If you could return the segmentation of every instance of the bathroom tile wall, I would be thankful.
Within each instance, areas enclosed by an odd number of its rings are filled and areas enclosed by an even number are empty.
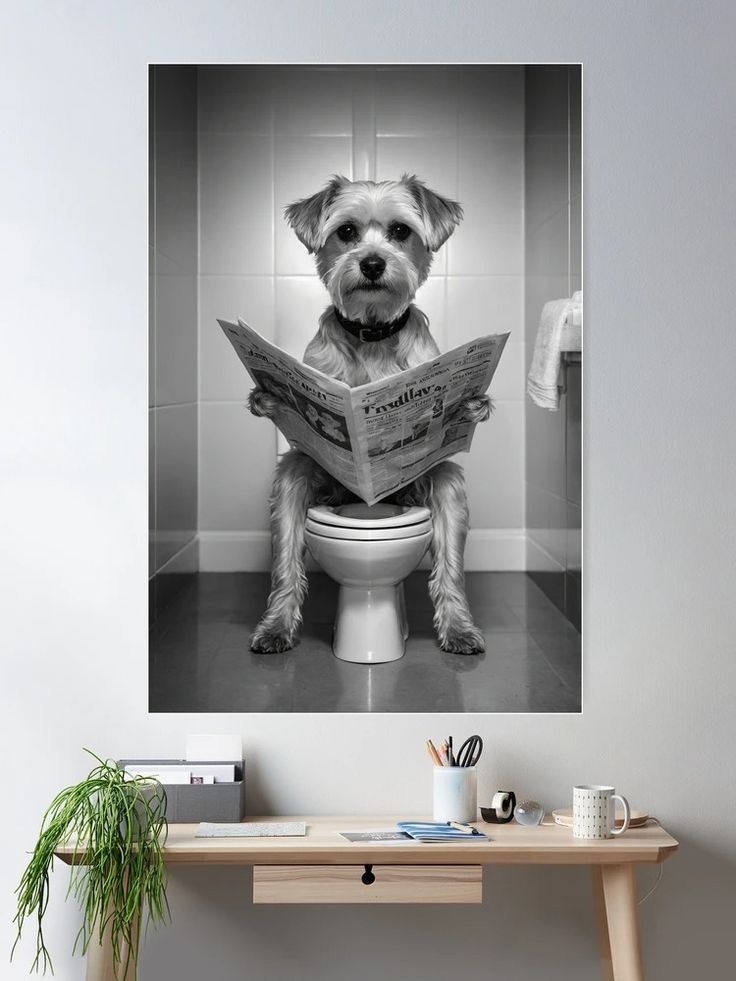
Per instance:
[[[149,347],[149,442],[150,448],[149,515],[150,535],[149,564],[151,615],[155,615],[185,575],[197,569],[197,483],[198,461],[197,187],[196,68],[184,66],[168,66],[151,68],[150,101],[150,161],[151,173],[149,211],[149,313],[151,325]]]
[[[318,68],[198,67],[199,219],[199,353],[200,375],[199,518],[202,569],[260,569],[269,564],[267,499],[278,447],[271,423],[252,417],[243,406],[250,385],[214,318],[241,316],[292,354],[301,356],[329,299],[315,273],[313,261],[283,221],[282,208],[293,199],[314,193],[332,173],[381,180],[414,171],[438,191],[462,201],[466,219],[436,256],[430,277],[416,299],[428,315],[440,347],[446,349],[482,333],[509,330],[512,334],[492,389],[497,409],[490,423],[478,428],[471,455],[460,460],[466,468],[473,529],[468,549],[468,568],[524,568],[524,376],[526,360],[524,328],[524,68],[515,66]]]
[[[581,68],[561,65],[526,68],[525,217],[526,280],[525,285],[526,371],[530,363],[542,308],[547,300],[569,296],[581,287]],[[576,626],[580,624],[581,437],[581,365],[568,363],[564,376],[566,387],[558,412],[551,412],[528,402],[526,414],[526,515],[528,570]]]

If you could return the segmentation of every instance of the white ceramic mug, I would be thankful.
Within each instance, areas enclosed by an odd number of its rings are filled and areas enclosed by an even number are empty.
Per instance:
[[[440,822],[456,821],[460,824],[477,820],[477,775],[475,767],[446,766],[435,766],[433,780],[433,821]]]
[[[580,785],[573,788],[573,837],[584,839],[594,839],[609,838],[622,834],[630,827],[630,807],[625,797],[616,794],[614,786]],[[620,802],[624,812],[624,820],[621,829],[615,829],[615,800]]]

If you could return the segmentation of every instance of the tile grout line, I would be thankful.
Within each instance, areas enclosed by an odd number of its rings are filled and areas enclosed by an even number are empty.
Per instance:
[[[197,542],[199,538],[201,518],[202,482],[202,414],[201,410],[202,398],[202,333],[201,284],[201,173],[201,147],[199,123],[199,70],[195,67],[196,77],[196,131],[197,143],[196,166],[196,197],[197,211],[196,218],[197,274],[196,280],[197,290],[197,455],[197,511],[196,532]],[[199,554],[197,550],[197,569],[199,572]]]
[[[275,344],[277,341],[278,319],[277,314],[277,279],[276,218],[275,149],[276,145],[275,102],[274,94],[275,78],[274,73],[270,71],[268,96],[269,100],[269,135],[270,141],[271,205],[271,282],[272,322],[272,332]],[[273,438],[274,456],[276,461],[279,457],[279,448],[278,443],[279,437],[278,430],[274,428]]]
[[[149,365],[149,386],[151,373],[153,377],[153,398],[156,403],[156,374],[158,337],[157,332],[157,243],[158,239],[157,214],[157,178],[158,174],[157,161],[156,116],[156,69],[149,76],[149,83],[153,89],[153,97],[148,99],[152,107],[153,120],[149,120],[149,140],[153,140],[153,175],[149,174],[149,180],[153,181],[152,205],[153,209],[153,290],[152,323],[148,329],[153,331],[153,365]],[[158,420],[155,411],[157,407],[154,403],[153,428],[152,438],[149,425],[149,440],[153,440],[152,460],[153,464],[153,516],[149,515],[149,550],[151,529],[153,533],[153,553],[154,576],[158,570],[157,566],[156,545],[158,522],[158,481],[157,476],[158,448],[157,444]],[[153,607],[156,611],[156,583],[154,578],[154,587]],[[151,309],[151,302],[149,297],[149,312]],[[149,281],[149,294],[152,287]],[[149,482],[152,477],[149,472]]]

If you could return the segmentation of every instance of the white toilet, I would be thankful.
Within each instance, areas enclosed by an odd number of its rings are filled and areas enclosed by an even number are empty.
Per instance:
[[[432,539],[431,515],[428,508],[381,504],[370,506],[360,503],[333,507],[319,506],[309,508],[305,532],[305,543],[316,562],[340,587],[333,640],[333,653],[342,660],[370,664],[397,660],[403,656],[408,630],[403,595],[403,581],[420,563]]]

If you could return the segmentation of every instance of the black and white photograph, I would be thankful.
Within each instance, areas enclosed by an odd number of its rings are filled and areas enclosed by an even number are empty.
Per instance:
[[[10,2],[0,6],[3,227],[0,488],[2,531],[0,737],[5,748],[0,907],[1,981],[41,977],[69,981],[728,981],[734,973],[736,675],[734,333],[736,6],[732,0],[583,3],[564,0],[409,2],[202,0]]]
[[[581,570],[582,304],[581,68],[579,64],[153,65],[150,69],[150,578],[149,707],[152,712],[412,712],[577,713],[582,712]],[[350,389],[386,379],[387,392],[455,348],[493,366],[481,384],[459,369],[436,385],[408,387],[367,435],[350,430],[344,417],[269,363],[247,372],[233,325],[239,318],[276,348]],[[366,502],[345,484],[361,465],[392,490]],[[301,421],[300,439],[283,435],[295,413]],[[501,360],[480,354],[489,342],[498,345]],[[353,462],[359,445],[368,463]]]

